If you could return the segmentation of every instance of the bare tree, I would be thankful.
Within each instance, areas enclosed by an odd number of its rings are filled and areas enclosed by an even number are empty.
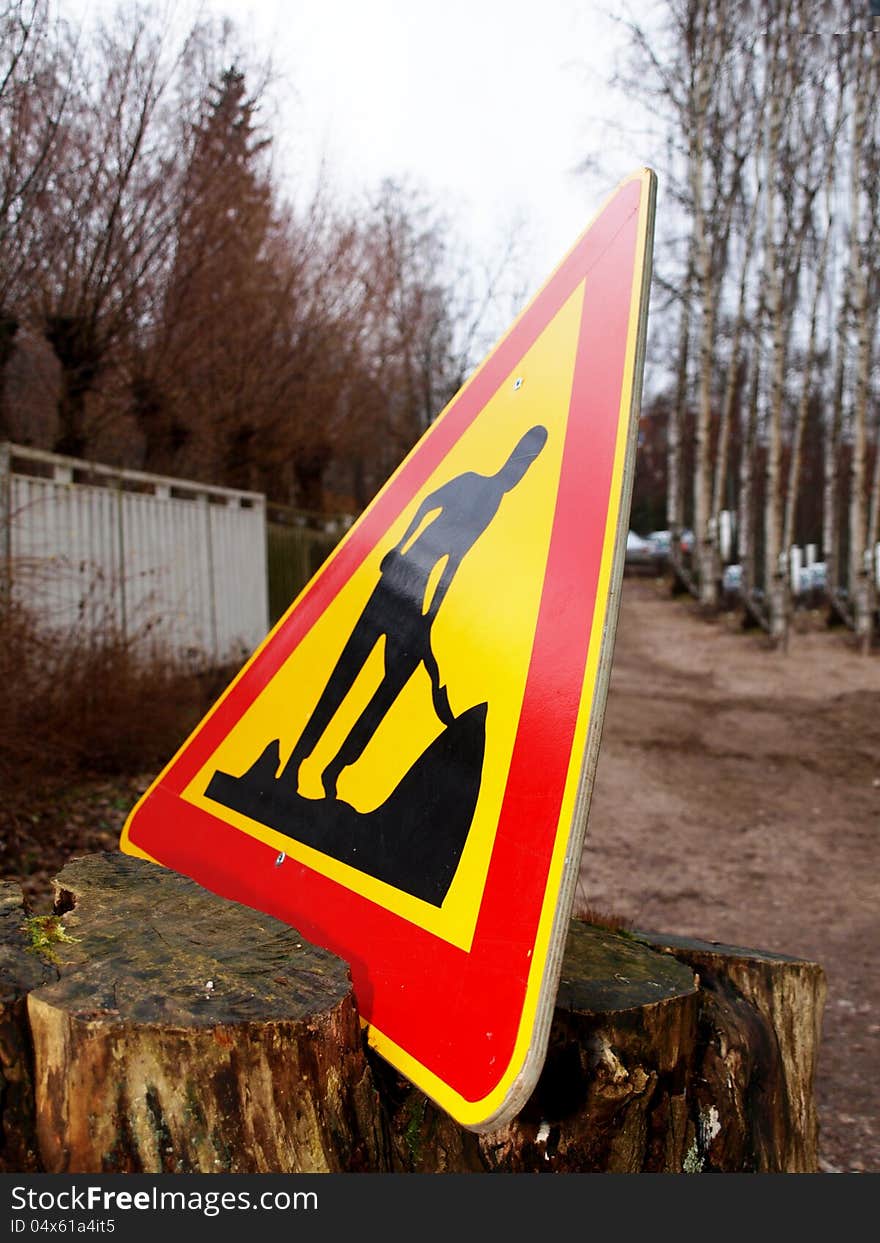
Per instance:
[[[850,276],[856,337],[855,373],[851,425],[851,447],[849,493],[849,580],[854,609],[854,627],[865,651],[870,648],[872,630],[871,549],[868,543],[865,488],[866,446],[871,367],[878,312],[876,299],[869,298],[871,256],[880,238],[880,163],[876,158],[876,119],[871,112],[880,88],[880,50],[876,38],[858,38],[853,39],[855,60],[850,195]]]
[[[691,296],[694,283],[692,259],[689,255],[680,307],[679,330],[676,364],[675,392],[669,411],[667,430],[667,520],[670,532],[670,554],[674,584],[684,582],[689,588],[692,584],[683,567],[681,541],[684,524],[683,465],[683,440],[688,400],[688,370],[691,336]]]
[[[147,301],[156,269],[167,263],[173,236],[174,190],[178,172],[177,149],[168,130],[171,116],[163,107],[180,62],[180,52],[168,51],[166,34],[156,17],[122,13],[99,29],[92,45],[79,58],[79,74],[59,138],[65,150],[41,217],[41,257],[32,308],[62,367],[62,393],[59,405],[59,432],[54,448],[80,456],[87,444],[86,401],[117,347],[127,339],[148,312]]]
[[[725,506],[725,487],[727,478],[731,430],[734,416],[734,408],[743,361],[743,348],[749,302],[748,294],[752,260],[755,245],[761,198],[761,188],[759,180],[754,191],[752,204],[749,214],[741,260],[737,305],[732,328],[723,399],[716,446],[712,500],[712,530],[717,533],[720,529],[721,513]],[[753,452],[754,429],[749,439],[749,452]]]
[[[803,359],[800,395],[793,428],[787,488],[785,498],[782,545],[784,550],[789,551],[795,541],[795,518],[800,480],[803,441],[808,411],[818,344],[818,333],[820,306],[826,283],[829,256],[834,230],[833,208],[835,179],[837,174],[836,147],[843,121],[845,94],[843,78],[838,75],[836,103],[829,130],[821,146],[825,156],[825,224],[818,247],[813,288],[810,307],[808,335]],[[822,131],[824,98],[821,89],[814,95],[815,103],[810,134]],[[801,138],[807,139],[807,132],[802,129]]]
[[[722,429],[714,435],[717,380],[718,317],[729,266],[731,236],[735,214],[743,199],[743,170],[752,147],[752,136],[760,107],[752,83],[755,40],[743,36],[727,5],[705,2],[700,20],[707,33],[697,51],[696,85],[691,133],[695,135],[690,156],[693,223],[696,248],[701,331],[694,474],[694,532],[701,604],[714,609],[717,603],[720,574],[718,522],[714,515],[713,450],[717,461]]]
[[[131,378],[134,412],[145,442],[145,463],[154,470],[171,465],[240,486],[252,486],[272,366],[266,362],[277,330],[279,283],[267,252],[274,221],[273,196],[264,160],[269,141],[256,126],[258,99],[248,93],[244,74],[235,64],[226,66],[213,84],[206,84],[198,113],[183,136],[187,154],[173,211],[172,258],[162,284],[152,332],[147,333]]]
[[[801,536],[797,522],[816,522],[815,508],[801,504],[805,445],[814,443],[810,420],[819,417],[825,436],[822,539],[834,603],[866,641],[876,607],[867,561],[880,512],[880,469],[873,465],[871,364],[876,347],[878,298],[873,291],[877,245],[876,110],[865,103],[877,97],[877,41],[863,37],[869,17],[805,0],[782,0],[771,6],[703,0],[664,0],[657,21],[628,20],[635,62],[626,84],[668,122],[668,178],[674,209],[690,234],[678,287],[687,294],[681,314],[677,371],[670,385],[679,391],[668,431],[668,515],[671,526],[684,521],[687,411],[695,410],[693,461],[694,576],[688,585],[707,605],[713,602],[719,577],[718,532],[727,489],[735,402],[743,389],[744,359],[748,350],[748,406],[739,423],[740,551],[750,609],[780,646],[785,644],[792,604],[787,554]],[[672,256],[661,235],[657,269]],[[847,256],[845,279],[834,286],[844,250]],[[844,532],[837,519],[845,501],[848,517]],[[744,564],[759,548],[761,567]],[[846,543],[845,575],[837,552]],[[824,415],[818,402],[825,390],[829,399]],[[696,368],[690,365],[694,342],[699,350]],[[827,371],[833,337],[833,374]]]
[[[762,304],[758,311],[754,342],[749,359],[748,396],[742,421],[738,499],[737,544],[741,573],[741,594],[746,614],[762,625],[766,624],[763,611],[756,607],[755,597],[756,557],[757,549],[754,494],[755,456],[757,437],[759,399],[762,377],[762,353],[764,340],[761,321],[764,309]]]
[[[4,405],[4,375],[24,313],[25,293],[40,251],[39,210],[58,166],[59,132],[69,99],[71,46],[64,30],[52,21],[48,0],[6,0],[0,6],[0,438],[8,434]]]

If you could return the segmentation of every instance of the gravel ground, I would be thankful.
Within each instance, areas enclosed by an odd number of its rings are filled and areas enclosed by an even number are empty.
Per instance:
[[[827,972],[828,992],[817,1084],[822,1168],[829,1171],[880,1171],[880,976],[875,968],[880,926],[880,656],[861,657],[842,630],[827,631],[817,617],[801,617],[786,656],[770,651],[762,634],[740,631],[731,614],[705,621],[692,603],[669,598],[658,580],[625,579],[610,690],[579,887],[579,902],[629,919],[635,926],[776,951],[817,960]]]

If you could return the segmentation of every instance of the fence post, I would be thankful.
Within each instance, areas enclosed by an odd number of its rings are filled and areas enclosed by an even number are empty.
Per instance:
[[[730,561],[732,553],[733,541],[733,513],[729,510],[722,510],[720,514],[720,535],[719,542],[722,561],[726,563]]]
[[[791,591],[793,596],[798,597],[800,593],[800,580],[802,565],[802,549],[798,546],[794,545],[789,549],[790,561],[790,569]]]
[[[117,519],[120,615],[120,621],[123,644],[127,644],[126,574],[125,567],[124,514],[124,499],[123,480],[121,476],[117,479]]]
[[[219,661],[219,650],[216,593],[215,571],[213,549],[210,500],[207,493],[203,493],[198,502],[204,506],[205,518],[206,546],[208,573],[208,583],[212,652],[215,666]]]
[[[9,443],[2,443],[0,447],[0,555],[2,562],[0,569],[0,605],[6,605],[11,595],[12,561],[12,537],[11,522],[12,518],[11,453]]]

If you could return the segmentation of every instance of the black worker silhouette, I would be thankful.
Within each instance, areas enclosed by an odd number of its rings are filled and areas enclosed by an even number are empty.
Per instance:
[[[290,756],[280,773],[280,743],[274,739],[243,777],[216,772],[206,791],[207,797],[435,905],[441,905],[454,876],[471,825],[482,778],[487,704],[476,704],[458,717],[454,716],[431,643],[432,626],[461,562],[495,517],[505,495],[517,486],[547,441],[547,429],[537,425],[524,434],[497,472],[488,476],[469,471],[440,486],[423,500],[398,544],[383,556],[378,580],[340,654]],[[394,702],[421,664],[429,675],[434,711],[444,728],[384,802],[372,812],[360,813],[336,796],[337,782],[342,769],[357,762]],[[325,799],[306,799],[297,793],[300,765],[311,755],[376,646],[384,638],[383,678],[321,775]]]

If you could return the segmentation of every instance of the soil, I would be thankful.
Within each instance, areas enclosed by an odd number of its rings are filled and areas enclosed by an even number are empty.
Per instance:
[[[787,654],[771,651],[762,632],[743,631],[731,613],[705,620],[691,601],[672,600],[661,580],[625,579],[610,688],[579,885],[578,903],[638,927],[743,945],[819,961],[827,974],[828,990],[817,1084],[822,1168],[827,1171],[880,1171],[880,977],[875,966],[880,930],[880,657],[857,654],[845,630],[827,630],[818,615],[799,615]]]
[[[578,895],[579,906],[638,928],[744,945],[819,961],[827,972],[828,994],[817,1083],[822,1168],[827,1171],[880,1171],[880,977],[874,962],[880,939],[880,655],[860,656],[843,630],[827,630],[817,614],[800,615],[786,655],[772,652],[761,632],[743,632],[732,614],[705,619],[688,599],[672,599],[660,579],[625,579],[612,676]],[[71,856],[115,847],[125,815],[152,777],[146,774],[85,782],[37,801],[31,815],[1,824],[0,875],[20,879],[35,910],[51,909],[51,879]]]

